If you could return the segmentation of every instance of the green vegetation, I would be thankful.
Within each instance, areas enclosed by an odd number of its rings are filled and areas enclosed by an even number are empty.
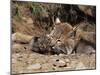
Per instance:
[[[21,14],[18,4],[16,2],[16,6],[15,15],[16,16],[19,18],[21,18]]]

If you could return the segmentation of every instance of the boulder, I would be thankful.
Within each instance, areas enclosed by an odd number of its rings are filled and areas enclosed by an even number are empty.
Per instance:
[[[15,33],[13,33],[12,36],[12,40],[13,42],[24,43],[29,43],[33,36],[28,35],[17,32]]]
[[[87,15],[92,16],[94,17],[96,13],[94,12],[95,8],[95,7],[88,6],[78,5],[78,8]]]

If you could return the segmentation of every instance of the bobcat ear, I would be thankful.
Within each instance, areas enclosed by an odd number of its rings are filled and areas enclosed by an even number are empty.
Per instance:
[[[57,17],[55,21],[55,24],[57,24],[61,23],[60,19]]]
[[[73,32],[76,28],[77,27],[73,27],[72,31],[73,29]]]

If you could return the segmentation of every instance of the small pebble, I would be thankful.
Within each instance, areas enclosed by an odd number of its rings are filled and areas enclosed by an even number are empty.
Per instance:
[[[66,63],[62,60],[56,60],[58,61],[54,61],[53,64],[53,65],[58,67],[62,67],[66,66]]]
[[[28,66],[27,70],[28,69],[30,69],[37,70],[41,68],[41,65],[38,63]]]

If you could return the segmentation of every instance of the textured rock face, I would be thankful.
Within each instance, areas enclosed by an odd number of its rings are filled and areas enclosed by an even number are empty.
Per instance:
[[[87,15],[93,16],[94,17],[96,13],[94,13],[95,7],[87,6],[80,5],[78,6],[81,11],[82,11]]]
[[[17,32],[13,34],[12,35],[12,40],[13,42],[24,43],[29,43],[33,36],[27,35]]]

